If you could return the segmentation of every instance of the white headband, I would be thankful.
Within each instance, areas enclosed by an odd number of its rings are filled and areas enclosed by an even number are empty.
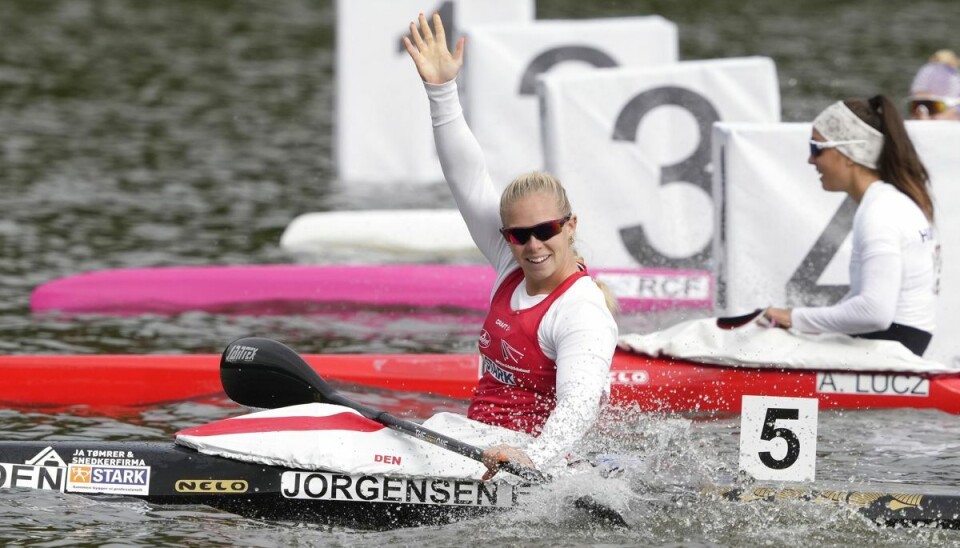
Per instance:
[[[884,138],[883,134],[865,122],[845,105],[842,101],[838,101],[827,108],[816,117],[812,125],[827,141],[863,141],[858,143],[838,145],[836,149],[848,158],[861,165],[875,170],[884,144]]]

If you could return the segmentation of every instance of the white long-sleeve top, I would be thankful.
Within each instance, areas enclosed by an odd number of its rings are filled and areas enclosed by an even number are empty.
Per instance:
[[[538,331],[538,338],[542,351],[557,364],[556,388],[557,405],[544,425],[541,435],[523,449],[539,469],[562,456],[595,424],[601,403],[609,392],[609,372],[618,334],[616,322],[606,306],[603,293],[591,279],[584,277],[576,282],[552,304],[544,316]],[[519,268],[507,244],[500,234],[499,195],[486,168],[483,152],[464,119],[455,81],[438,85],[425,84],[430,103],[436,145],[443,172],[455,200],[475,243],[497,272],[494,293],[510,272]],[[528,295],[525,280],[521,282],[511,297],[511,307],[516,310],[529,308],[542,301],[547,295]]]
[[[806,332],[836,332],[850,334],[860,334],[886,330],[893,322],[932,333],[935,326],[938,273],[938,248],[934,228],[918,206],[907,196],[886,182],[876,181],[868,186],[855,213],[852,234],[852,253],[849,269],[850,289],[841,301],[833,306],[794,308],[792,312],[792,328]]]

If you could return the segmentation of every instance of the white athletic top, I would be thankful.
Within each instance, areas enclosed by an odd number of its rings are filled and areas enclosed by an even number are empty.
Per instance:
[[[544,425],[541,435],[523,449],[539,468],[564,455],[596,422],[600,403],[609,392],[609,369],[617,341],[618,329],[615,320],[606,306],[603,293],[591,279],[584,277],[573,284],[546,312],[538,330],[538,337],[543,353],[557,364],[557,405]],[[430,101],[435,140],[443,172],[470,233],[482,253],[496,269],[497,275],[494,292],[510,272],[519,268],[506,242],[500,234],[499,195],[486,168],[483,153],[463,116],[455,81],[439,85],[425,84]],[[526,309],[542,301],[547,295],[528,296],[524,280],[512,294],[511,305],[514,309]]]
[[[922,211],[909,197],[887,182],[877,181],[868,186],[855,213],[852,236],[853,249],[849,268],[850,290],[836,306],[794,308],[792,314],[793,328],[806,332],[832,332],[859,334],[887,330],[893,322],[932,333],[935,326],[935,303],[939,275],[938,246],[933,227]]]

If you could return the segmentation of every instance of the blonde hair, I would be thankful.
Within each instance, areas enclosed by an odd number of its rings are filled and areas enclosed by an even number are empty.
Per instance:
[[[928,62],[948,65],[956,69],[960,64],[960,60],[952,50],[948,49],[941,49],[932,54],[928,61]]]
[[[554,199],[556,205],[561,214],[565,216],[572,213],[572,208],[564,188],[559,180],[551,174],[541,171],[533,171],[521,175],[516,178],[506,187],[501,196],[499,209],[502,224],[507,215],[507,211],[519,200],[530,195],[538,193],[547,195]],[[603,294],[606,305],[612,314],[618,314],[619,306],[616,298],[606,284],[596,279],[592,278]],[[584,261],[574,247],[572,247],[576,262],[584,265]],[[573,243],[571,238],[571,247]]]
[[[502,193],[500,201],[500,211],[501,221],[505,220],[507,210],[521,199],[532,194],[541,193],[552,196],[562,216],[571,213],[572,208],[564,188],[558,179],[549,173],[538,171],[532,171],[519,176],[512,181]]]

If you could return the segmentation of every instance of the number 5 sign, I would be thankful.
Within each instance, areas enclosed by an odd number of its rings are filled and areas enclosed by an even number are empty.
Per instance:
[[[818,400],[813,398],[799,398],[744,396],[742,402],[740,452],[739,468],[757,480],[790,481],[813,481],[815,476]]]

